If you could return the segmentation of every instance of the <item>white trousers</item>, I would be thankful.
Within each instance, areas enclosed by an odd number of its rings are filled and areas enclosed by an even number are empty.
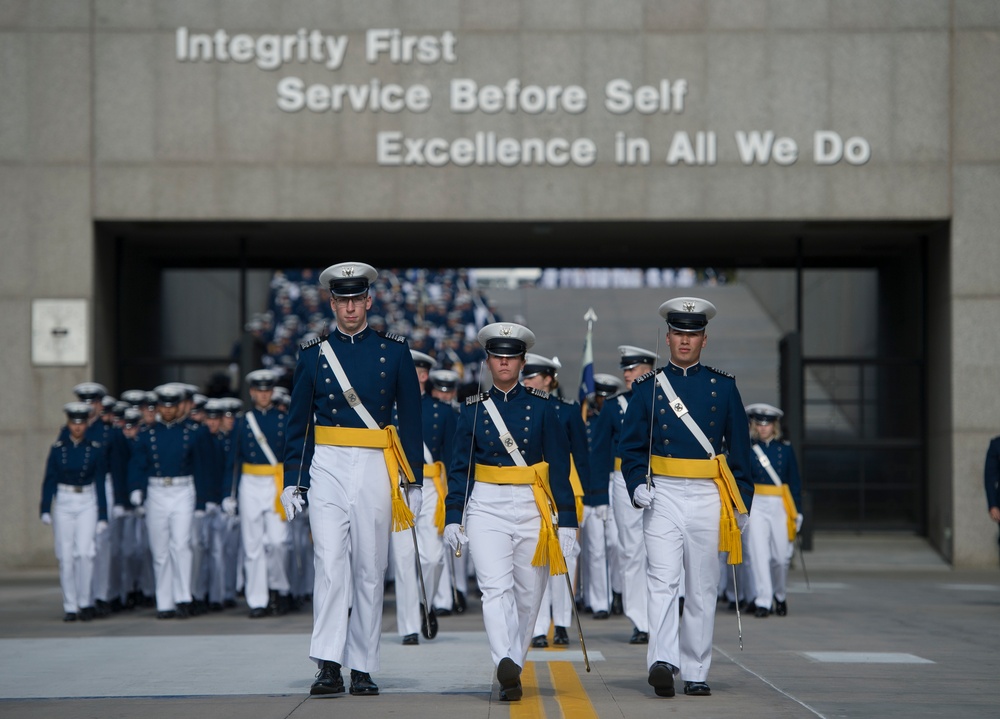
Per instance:
[[[643,538],[643,512],[633,507],[621,472],[615,471],[612,475],[613,510],[618,533],[618,548],[622,572],[622,592],[624,613],[639,631],[649,631],[647,605],[647,550]]]
[[[240,481],[238,501],[242,542],[245,557],[244,562],[245,579],[244,588],[247,604],[251,609],[267,607],[269,598],[269,588],[286,595],[290,590],[286,570],[287,539],[288,525],[274,510],[277,493],[274,475],[263,476],[243,474]]]
[[[572,625],[572,602],[576,599],[570,593],[565,574],[555,576],[548,576],[533,630],[532,636],[543,635],[547,634],[550,622],[556,626],[567,628]],[[577,557],[565,559],[571,579],[576,576]]]
[[[475,554],[476,577],[481,591],[484,623],[494,665],[507,656],[522,668],[550,570],[546,567],[536,567],[531,564],[537,546],[541,521],[531,488],[527,485],[497,485],[476,482],[473,488],[466,513],[466,528],[470,547]]]
[[[720,497],[716,484],[712,480],[674,478],[654,476],[655,494],[652,507],[644,512],[644,532],[648,561],[648,604],[650,635],[647,657],[648,668],[659,660],[678,668],[683,681],[706,681],[711,663],[715,610],[719,572],[718,550],[720,515]],[[682,591],[685,598],[684,615],[679,615],[678,599]]]
[[[376,672],[380,669],[379,648],[383,602],[383,585],[388,559],[391,524],[391,493],[383,452],[379,449],[317,445],[310,471],[309,514],[315,553],[315,576],[313,594],[314,624],[310,647],[310,658],[318,663],[325,660],[363,672]]]
[[[93,599],[107,602],[117,596],[120,585],[120,579],[115,577],[115,572],[120,571],[120,544],[118,540],[117,521],[110,515],[114,502],[114,488],[110,473],[105,478],[105,488],[109,520],[109,529],[95,538],[95,553],[93,581]]]
[[[421,624],[420,604],[424,602],[417,572],[412,530],[392,533],[391,538],[396,601],[397,629],[400,636],[419,633]],[[432,479],[425,477],[423,482],[421,510],[417,516],[415,525],[420,556],[420,563],[429,602],[433,599],[433,592],[440,578],[443,559],[443,539],[437,532],[434,517],[438,493]]]
[[[748,527],[748,542],[756,594],[755,604],[759,607],[770,608],[773,597],[780,601],[785,601],[787,597],[787,574],[791,556],[787,525],[787,515],[782,497],[766,495],[755,495],[753,505],[753,518]]]
[[[58,561],[64,612],[75,613],[80,609],[93,606],[92,589],[96,526],[98,519],[98,509],[95,486],[91,484],[83,487],[79,493],[60,485],[57,490],[52,511],[55,552]]]
[[[193,483],[182,486],[178,485],[163,487],[150,483],[147,490],[145,519],[153,561],[157,611],[173,611],[178,603],[191,602],[192,553],[191,544],[191,531],[195,502],[195,490]]]
[[[583,595],[586,603],[595,613],[599,611],[609,611],[610,602],[608,554],[609,544],[613,545],[617,543],[617,537],[610,533],[616,529],[610,507],[607,508],[607,520],[603,521],[596,516],[594,507],[584,506],[585,520],[580,532],[582,549],[581,559],[584,563],[584,571],[585,583]]]

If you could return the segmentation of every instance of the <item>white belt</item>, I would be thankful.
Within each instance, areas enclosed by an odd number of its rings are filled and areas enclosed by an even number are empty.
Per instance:
[[[168,477],[149,477],[148,482],[150,486],[164,487],[179,486],[187,486],[193,484],[193,478],[190,474],[186,476]]]
[[[83,493],[85,492],[90,493],[94,491],[95,487],[93,483],[85,485],[74,485],[59,483],[57,486],[58,490],[63,492],[78,493]]]

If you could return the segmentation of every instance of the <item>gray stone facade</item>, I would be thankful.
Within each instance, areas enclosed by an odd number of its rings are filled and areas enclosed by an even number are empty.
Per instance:
[[[96,298],[94,222],[124,220],[768,220],[951,220],[948,245],[933,247],[929,302],[929,501],[931,541],[957,566],[987,565],[996,562],[996,530],[983,507],[982,466],[988,439],[1000,431],[1000,406],[988,394],[1000,375],[1000,240],[1000,134],[995,127],[1000,103],[1000,5],[988,0],[693,0],[665,3],[652,0],[441,0],[421,3],[327,0],[169,2],[165,0],[10,0],[0,4],[0,365],[7,368],[7,393],[0,407],[0,487],[6,500],[0,510],[0,562],[11,566],[52,562],[51,531],[36,520],[41,467],[71,385],[94,377],[96,366],[50,367],[31,363],[31,301],[42,298]],[[377,162],[376,145],[379,132],[399,132],[409,138],[474,138],[478,132],[513,138],[590,138],[598,150],[592,164],[529,166],[389,166]],[[273,71],[250,62],[178,60],[178,28],[201,34],[296,35],[300,28],[348,39],[340,69],[294,59]],[[425,84],[433,99],[427,112],[285,112],[278,107],[278,82],[292,75],[308,85]],[[513,77],[527,84],[580,86],[588,95],[586,111],[461,113],[449,110],[449,83],[457,77],[502,86]],[[398,27],[404,34],[455,37],[455,62],[365,62],[366,30]],[[614,78],[652,87],[684,78],[683,111],[614,114],[604,108],[605,85]],[[740,155],[736,132],[769,131],[798,143],[794,163],[750,164]],[[864,139],[871,157],[862,163],[817,164],[813,142],[821,130]],[[664,161],[681,132],[715,132],[716,160],[707,166]],[[615,160],[615,135],[648,139],[652,159],[646,166],[625,166]]]

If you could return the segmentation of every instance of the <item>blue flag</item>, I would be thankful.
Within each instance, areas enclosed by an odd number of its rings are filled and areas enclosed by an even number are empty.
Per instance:
[[[584,346],[580,386],[579,387],[579,402],[585,408],[589,400],[593,399],[595,391],[594,378],[594,366],[592,340],[592,320],[588,325],[587,333]]]

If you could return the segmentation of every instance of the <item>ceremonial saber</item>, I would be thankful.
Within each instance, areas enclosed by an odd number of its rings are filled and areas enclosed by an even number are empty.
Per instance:
[[[438,630],[438,624],[436,616],[428,603],[427,598],[426,590],[420,557],[415,526],[416,520],[416,516],[414,516],[414,522],[410,527],[414,550],[416,566],[420,587],[422,601],[420,606],[423,620],[421,628],[421,632],[425,638],[430,640],[436,637]],[[404,501],[409,505],[406,489],[403,489]]]
[[[308,491],[301,486],[302,470],[304,465],[310,425],[313,419],[314,414],[315,392],[318,379],[318,372],[322,351],[320,346],[317,352],[316,364],[314,370],[314,379],[309,402],[306,430],[304,435],[302,453],[299,465],[294,495],[300,497]]]
[[[646,485],[647,491],[651,490],[652,485],[651,474],[652,441],[655,413],[656,385],[655,387],[655,380],[652,389],[651,398],[649,438],[649,449],[647,459],[647,464]],[[653,367],[654,377],[656,372],[656,362],[658,361],[659,331],[657,333]]]
[[[799,552],[799,557],[801,562],[803,566],[803,571],[805,576],[805,580],[807,585],[807,590],[811,591],[810,583],[809,581],[808,574],[804,557],[804,549],[803,551],[801,536],[799,532],[796,532],[796,541],[798,546]]]
[[[574,618],[575,617],[578,634],[586,670],[589,674],[591,670],[589,659],[585,643],[580,616],[576,604],[574,596],[574,591],[568,571],[563,575],[565,576],[571,603],[571,607]]]
[[[738,627],[739,647],[742,652],[743,649],[742,626],[740,607],[740,599],[737,579],[736,564],[731,564],[733,576],[736,611],[737,613]]]

